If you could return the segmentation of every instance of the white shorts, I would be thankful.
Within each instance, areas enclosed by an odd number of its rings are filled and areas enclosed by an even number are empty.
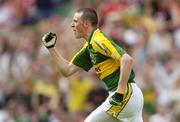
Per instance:
[[[112,96],[114,92],[110,93],[107,99],[95,110],[88,116],[84,122],[143,122],[142,118],[143,100],[143,96],[141,91],[139,87],[134,83],[128,83],[128,87],[126,91],[125,96],[123,100],[121,105],[115,106],[111,105],[109,102],[109,97],[111,97]]]

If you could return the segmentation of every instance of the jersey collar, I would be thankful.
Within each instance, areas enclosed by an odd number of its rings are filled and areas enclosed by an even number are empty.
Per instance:
[[[94,27],[89,37],[88,38],[88,42],[90,42],[94,34],[94,33],[98,28],[99,27]]]

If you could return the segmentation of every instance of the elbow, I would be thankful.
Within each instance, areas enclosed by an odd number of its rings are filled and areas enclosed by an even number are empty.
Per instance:
[[[63,72],[61,72],[64,77],[69,77],[70,75],[70,74]]]
[[[65,77],[68,77],[70,75],[63,73],[61,74]]]
[[[126,54],[124,54],[121,59],[121,62],[124,63],[131,65],[133,65],[133,59],[130,55]]]

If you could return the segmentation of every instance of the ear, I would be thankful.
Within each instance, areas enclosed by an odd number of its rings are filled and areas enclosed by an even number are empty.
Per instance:
[[[86,20],[84,22],[84,26],[87,27],[91,26],[91,25],[90,21]]]

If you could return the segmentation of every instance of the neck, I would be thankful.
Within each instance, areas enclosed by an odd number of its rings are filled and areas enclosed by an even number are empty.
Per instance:
[[[86,32],[86,34],[84,38],[84,39],[88,40],[88,39],[92,32],[94,28],[95,27],[89,27]]]

